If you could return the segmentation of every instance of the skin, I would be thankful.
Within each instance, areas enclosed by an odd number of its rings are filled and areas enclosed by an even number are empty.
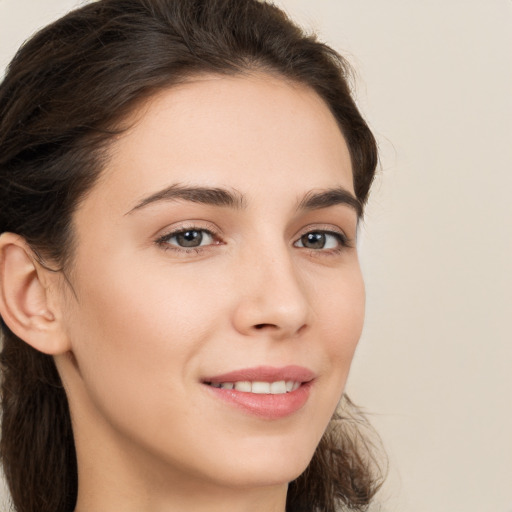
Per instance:
[[[347,145],[330,111],[311,89],[260,73],[241,77],[206,76],[155,95],[131,116],[132,127],[112,144],[111,157],[101,177],[74,214],[75,254],[66,276],[51,273],[42,278],[47,307],[32,308],[56,324],[53,344],[45,349],[54,355],[70,401],[79,465],[79,493],[76,511],[174,512],[187,510],[217,512],[284,512],[287,484],[306,468],[342,394],[364,319],[364,289],[355,244],[358,216],[356,209],[345,203],[299,208],[308,195],[339,187],[353,195],[352,171]],[[316,374],[306,404],[295,413],[280,419],[260,418],[215,398],[201,380],[205,377],[261,365],[279,367],[292,364],[306,367]],[[237,197],[234,205],[214,205],[175,197],[140,204],[157,192],[175,186],[224,189]],[[212,232],[211,237],[203,232],[203,245],[190,251],[179,247],[173,231],[193,228]],[[334,234],[327,234],[325,247],[304,247],[303,234],[335,232],[348,240],[347,246]],[[11,239],[11,262],[21,249]]]

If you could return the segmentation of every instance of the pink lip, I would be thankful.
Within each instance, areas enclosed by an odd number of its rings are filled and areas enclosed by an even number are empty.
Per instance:
[[[247,413],[269,420],[276,420],[290,415],[302,408],[308,400],[310,391],[316,376],[311,370],[298,366],[288,366],[280,368],[261,366],[253,368],[238,370],[204,379],[205,387],[213,396]],[[280,380],[301,382],[301,386],[294,391],[282,394],[258,394],[212,387],[207,385],[208,383],[247,381],[275,382]]]
[[[310,370],[304,367],[293,365],[277,368],[279,367],[262,366],[237,370],[223,374],[202,379],[203,382],[214,383],[226,382],[247,381],[276,382],[282,380],[290,380],[300,382],[308,382],[314,379],[316,375]]]

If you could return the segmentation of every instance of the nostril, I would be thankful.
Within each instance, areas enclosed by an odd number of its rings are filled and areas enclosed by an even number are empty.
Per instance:
[[[260,330],[265,328],[268,327],[273,328],[277,327],[273,324],[264,323],[262,324],[258,324],[254,326],[256,330],[257,329]]]

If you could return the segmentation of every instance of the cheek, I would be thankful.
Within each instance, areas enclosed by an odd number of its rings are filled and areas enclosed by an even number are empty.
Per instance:
[[[153,407],[152,398],[162,394],[179,393],[181,384],[189,378],[196,358],[207,341],[208,334],[216,330],[219,319],[218,308],[213,301],[200,301],[199,286],[186,286],[187,280],[163,280],[159,272],[137,272],[133,266],[126,273],[119,265],[116,268],[96,269],[90,273],[91,278],[81,282],[78,291],[78,304],[71,313],[70,338],[83,383],[93,400],[105,411],[118,409],[122,402],[133,405],[143,414],[149,414]]]
[[[324,333],[325,349],[328,356],[327,365],[335,378],[339,388],[343,388],[345,383],[356,348],[361,335],[364,322],[365,306],[365,293],[364,284],[360,270],[356,268],[353,272],[348,273],[335,282],[323,296],[318,312],[318,323]]]

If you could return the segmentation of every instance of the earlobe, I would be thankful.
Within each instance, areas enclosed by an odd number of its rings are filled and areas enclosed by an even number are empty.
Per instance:
[[[57,279],[49,275],[53,272],[39,265],[33,252],[23,238],[12,233],[3,233],[0,237],[0,314],[11,331],[34,348],[47,354],[55,355],[69,350],[68,341],[62,325],[57,307],[50,299],[50,287]]]

